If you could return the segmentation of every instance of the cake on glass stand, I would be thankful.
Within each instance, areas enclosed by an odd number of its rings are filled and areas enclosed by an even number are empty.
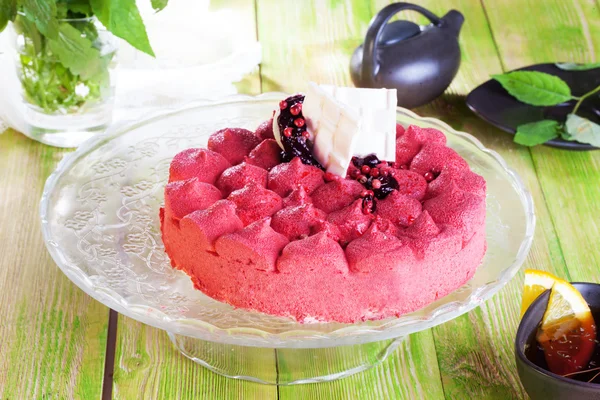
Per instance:
[[[187,275],[172,268],[161,241],[159,214],[171,161],[178,152],[191,147],[205,147],[210,134],[226,126],[234,126],[254,130],[286,94],[268,93],[257,97],[237,96],[217,102],[194,103],[179,109],[167,110],[118,128],[88,142],[64,159],[47,181],[41,203],[42,228],[47,246],[53,258],[66,275],[86,293],[118,312],[166,331],[174,344],[185,356],[217,373],[234,378],[281,385],[326,381],[340,378],[368,369],[382,362],[408,335],[448,321],[478,306],[497,292],[514,276],[523,262],[531,245],[535,222],[532,199],[518,176],[497,153],[485,148],[471,135],[456,131],[438,120],[420,117],[399,107],[396,117],[398,123],[404,126],[414,125],[438,129],[446,135],[448,146],[456,150],[487,183],[486,210],[486,255],[473,277],[460,288],[419,310],[397,317],[349,324],[333,322],[300,323],[292,319],[239,309],[212,299],[194,288]]]

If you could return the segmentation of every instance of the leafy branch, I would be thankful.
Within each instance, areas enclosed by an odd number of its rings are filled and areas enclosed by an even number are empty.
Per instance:
[[[59,33],[59,27],[60,19],[69,18],[82,18],[94,16],[114,35],[123,39],[136,48],[150,55],[155,55],[150,45],[145,26],[138,10],[135,0],[0,0],[0,32],[4,30],[9,20],[14,22],[19,12],[30,21],[34,23],[42,35],[50,39],[56,39]],[[167,4],[168,0],[151,0],[152,7],[157,11],[162,10]],[[59,15],[59,10],[66,10],[66,15]]]
[[[565,140],[591,144],[600,147],[600,125],[578,115],[577,114],[583,102],[600,92],[600,85],[579,97],[573,95],[567,83],[556,76],[536,71],[516,71],[503,74],[491,76],[498,81],[508,93],[523,103],[536,106],[554,106],[573,100],[577,101],[572,112],[568,115],[565,125],[553,120],[543,120],[518,126],[514,141],[525,146],[534,146],[559,137]],[[600,63],[586,64],[563,63],[556,65],[560,68],[568,70],[586,70],[600,67]]]
[[[60,112],[65,113],[77,112],[81,106],[99,101],[110,94],[110,79],[109,68],[116,50],[97,29],[94,16],[114,35],[123,39],[139,50],[154,56],[147,34],[146,29],[134,0],[0,0],[0,33],[12,20],[14,28],[23,40],[18,50],[20,63],[19,70],[25,97],[29,103],[36,105],[48,113]],[[150,0],[153,8],[158,12],[167,5],[167,0]]]

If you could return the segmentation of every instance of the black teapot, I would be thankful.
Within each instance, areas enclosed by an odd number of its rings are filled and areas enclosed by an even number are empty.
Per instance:
[[[381,88],[397,88],[398,106],[410,108],[428,103],[443,93],[457,73],[460,65],[460,49],[458,43],[458,36],[465,17],[459,12],[453,9],[441,18],[419,6],[408,3],[394,3],[385,7],[372,19],[367,32],[364,44],[358,47],[352,55],[350,66],[352,80],[357,87]],[[397,21],[387,24],[391,17],[402,10],[413,10],[419,12],[431,21],[430,25],[422,27],[410,21]]]

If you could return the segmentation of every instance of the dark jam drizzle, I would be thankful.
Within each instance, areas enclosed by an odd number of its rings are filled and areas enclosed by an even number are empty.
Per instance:
[[[297,156],[305,164],[315,166],[321,169],[324,169],[320,163],[314,158],[312,151],[313,145],[309,139],[305,120],[302,113],[302,106],[305,96],[300,94],[289,97],[279,103],[280,113],[277,122],[280,133],[281,141],[283,145],[282,156],[283,162],[288,162]]]
[[[302,113],[302,106],[305,96],[300,93],[289,97],[279,103],[280,113],[277,119],[277,124],[280,132],[280,136],[284,149],[281,153],[284,162],[288,162],[297,156],[305,164],[315,166],[323,170],[323,166],[314,158],[312,150],[313,146],[312,142],[308,139],[309,135],[307,131],[306,122]],[[353,156],[352,163],[355,168],[351,168],[349,176],[358,181],[367,189],[362,193],[362,208],[364,213],[372,213],[376,211],[376,200],[384,199],[391,193],[399,188],[398,182],[387,172],[387,162],[379,160],[376,155],[372,154],[362,158]]]
[[[363,199],[362,204],[363,212],[368,213],[372,213],[376,211],[377,204],[376,199],[381,200],[385,198],[395,190],[398,190],[399,186],[398,182],[388,173],[387,162],[379,160],[376,155],[372,154],[363,158],[357,157],[352,157],[352,163],[356,169],[352,169],[350,173],[350,177],[355,179],[367,189],[360,195]]]

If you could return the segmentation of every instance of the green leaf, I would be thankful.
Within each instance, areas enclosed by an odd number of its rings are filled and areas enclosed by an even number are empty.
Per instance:
[[[583,143],[587,143],[600,148],[600,125],[596,124],[589,120],[573,114],[569,114],[566,123],[566,135],[563,135],[563,139],[571,141],[577,141]]]
[[[89,0],[57,0],[57,11],[58,18],[90,18],[93,14]]]
[[[524,103],[536,106],[550,106],[560,104],[572,99],[570,88],[562,79],[552,75],[535,71],[515,71],[500,75],[492,75],[509,93],[520,101]]]
[[[13,21],[16,16],[17,11],[17,7],[16,0],[0,0],[0,32],[2,32],[6,27],[9,21]]]
[[[526,124],[518,126],[514,141],[519,144],[527,146],[533,146],[544,143],[559,136],[559,122],[552,120],[542,120],[540,121]]]
[[[561,69],[565,70],[569,70],[580,71],[593,69],[600,68],[600,62],[596,63],[589,63],[585,64],[573,63],[556,63],[556,66]]]
[[[75,75],[79,75],[83,80],[88,79],[101,72],[104,66],[100,56],[100,52],[92,46],[92,42],[77,29],[67,23],[61,23],[59,29],[59,34],[57,39],[49,39],[48,44],[50,49],[59,59],[62,64],[66,67]]]
[[[22,7],[26,18],[32,22],[34,22],[41,33],[48,38],[55,39],[58,35],[58,21],[56,17],[57,14],[57,10],[55,1],[41,0],[22,0]]]
[[[92,9],[97,17],[107,29],[115,35],[125,40],[134,47],[152,56],[155,55],[150,45],[146,30],[138,9],[134,0],[90,0]]]
[[[17,31],[23,34],[26,39],[26,43],[25,50],[28,55],[32,58],[36,58],[41,53],[44,39],[34,23],[20,15],[15,18],[14,26]],[[31,43],[32,47],[27,46],[28,43]]]
[[[167,6],[168,2],[168,0],[151,0],[152,8],[157,12],[161,11],[163,9]]]
[[[69,11],[73,13],[86,15],[85,16],[90,18],[93,14],[90,4],[88,0],[65,0],[66,5]]]

